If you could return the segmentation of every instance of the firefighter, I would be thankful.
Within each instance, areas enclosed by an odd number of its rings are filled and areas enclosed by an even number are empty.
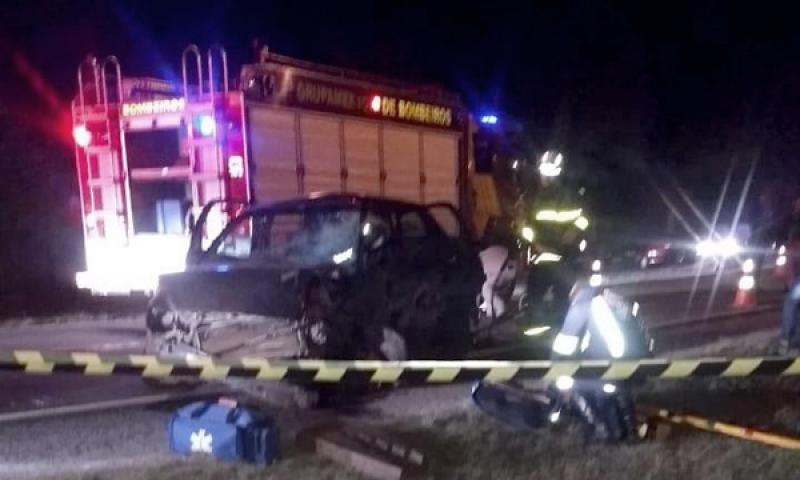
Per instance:
[[[614,443],[643,437],[646,432],[638,425],[632,399],[627,384],[620,382],[613,383],[601,379],[591,380],[562,376],[546,388],[529,389],[522,383],[495,384],[480,382],[473,389],[472,398],[482,410],[503,421],[518,427],[537,428],[560,422],[562,412],[575,413],[585,428],[587,440]],[[628,306],[624,301],[581,281],[574,291],[563,325],[552,346],[552,358],[557,359],[616,359],[648,356],[650,345],[639,322],[633,321],[636,316],[635,305]]]
[[[603,293],[597,288],[582,282],[576,288],[561,330],[555,339],[552,350],[554,359],[610,359],[647,355],[643,332],[636,329],[624,328],[618,317],[627,314],[614,311]],[[631,395],[623,383],[613,383],[602,380],[584,380],[561,377],[553,385],[566,397],[565,403],[570,404],[583,422],[589,439],[606,442],[616,442],[635,437],[638,431],[636,417]],[[630,325],[635,322],[624,322]]]

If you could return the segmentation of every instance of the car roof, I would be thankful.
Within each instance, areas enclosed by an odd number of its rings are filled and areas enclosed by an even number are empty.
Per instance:
[[[363,195],[351,193],[313,193],[307,196],[266,203],[252,205],[247,209],[247,213],[265,213],[270,211],[293,210],[314,207],[359,207],[366,204],[394,208],[418,208],[423,207],[422,205],[402,200],[367,195]]]

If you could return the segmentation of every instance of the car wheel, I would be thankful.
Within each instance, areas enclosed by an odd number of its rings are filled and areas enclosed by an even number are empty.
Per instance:
[[[196,379],[173,377],[166,377],[160,378],[143,376],[142,381],[148,386],[160,390],[190,391],[199,387],[204,383],[200,380]],[[160,356],[157,345],[155,340],[151,340],[152,334],[148,331],[143,353],[146,355],[153,355]]]
[[[180,358],[189,353],[196,354],[196,350],[189,351],[185,349],[181,349],[179,344],[168,341],[169,332],[174,329],[177,318],[166,299],[157,296],[149,305],[145,316],[146,336],[143,352],[146,355],[152,355],[162,357]],[[158,378],[150,377],[142,377],[144,383],[149,386],[160,389],[181,390],[191,390],[197,388],[203,383],[199,380],[173,377]]]
[[[472,346],[473,338],[470,326],[479,315],[479,309],[466,297],[453,297],[449,301],[446,309],[439,321],[436,338],[436,344],[442,346],[438,352],[440,357],[457,359],[466,356]]]

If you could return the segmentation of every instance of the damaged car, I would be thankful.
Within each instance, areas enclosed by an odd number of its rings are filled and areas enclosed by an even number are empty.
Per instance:
[[[273,358],[373,359],[400,360],[411,358],[460,358],[471,346],[470,326],[478,310],[475,301],[484,279],[477,246],[454,208],[448,204],[421,205],[373,197],[338,194],[278,202],[264,206],[247,207],[226,224],[217,236],[209,236],[216,205],[208,205],[196,220],[185,271],[161,276],[158,289],[146,312],[147,352],[160,355],[181,357],[191,354],[231,359],[249,356]]]

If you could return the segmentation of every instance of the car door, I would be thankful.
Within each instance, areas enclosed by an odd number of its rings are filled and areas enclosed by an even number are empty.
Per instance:
[[[214,311],[259,314],[282,317],[296,317],[299,313],[299,302],[297,294],[299,271],[266,262],[257,254],[264,248],[271,229],[291,229],[291,225],[273,225],[272,215],[267,212],[243,214],[228,224],[220,235],[199,258],[194,259],[185,272],[161,278],[160,293],[168,296],[177,307],[199,311]],[[283,215],[282,222],[291,221],[291,217]],[[298,213],[297,225],[303,221]]]
[[[449,291],[454,295],[475,297],[483,281],[483,269],[480,262],[478,242],[474,238],[473,233],[469,230],[457,211],[451,204],[445,203],[428,204],[425,209],[429,222],[433,224],[431,231],[435,233],[427,245],[441,253],[442,267],[447,273]]]

